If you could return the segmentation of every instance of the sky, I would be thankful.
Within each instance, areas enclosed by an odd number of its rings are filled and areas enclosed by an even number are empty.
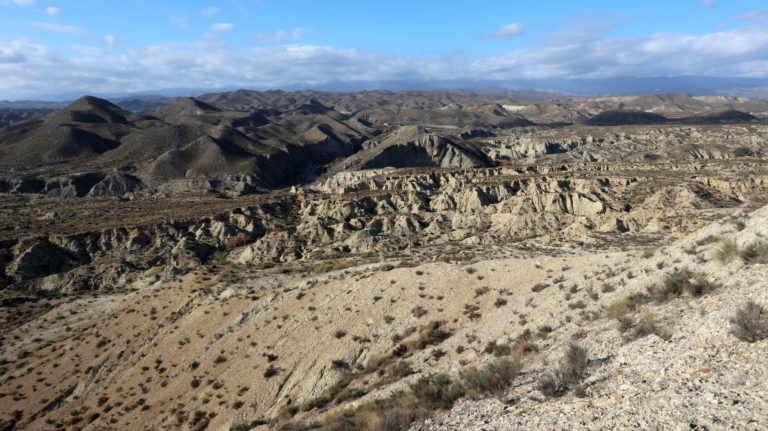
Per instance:
[[[768,78],[768,3],[764,0],[547,0],[529,1],[507,0],[390,0],[385,2],[317,0],[0,0],[0,99],[56,98],[76,94],[111,94],[148,93],[171,89],[284,88],[313,88],[335,83],[478,81],[499,81],[522,79],[596,79],[616,77],[699,76],[734,78]]]

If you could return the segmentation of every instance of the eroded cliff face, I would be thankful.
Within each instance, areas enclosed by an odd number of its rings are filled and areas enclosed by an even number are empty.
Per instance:
[[[708,126],[654,126],[615,128],[595,128],[585,127],[578,129],[517,131],[496,137],[472,139],[490,158],[499,161],[527,160],[539,162],[546,159],[570,160],[579,160],[611,163],[617,160],[625,162],[672,161],[703,159],[726,159],[762,156],[768,142],[768,128],[762,125],[733,125],[720,127]]]
[[[737,207],[762,201],[768,193],[765,175],[759,162],[733,164],[699,163],[603,165],[595,164],[567,164],[531,167],[418,171],[376,170],[341,173],[315,184],[286,193],[264,198],[264,202],[216,211],[210,215],[83,232],[73,235],[58,233],[22,236],[8,240],[2,259],[5,286],[16,289],[67,292],[85,290],[112,290],[183,273],[207,262],[227,260],[239,264],[262,266],[295,261],[331,259],[352,256],[391,256],[420,249],[433,258],[454,252],[515,244],[604,247],[657,241],[667,236],[680,235]]]

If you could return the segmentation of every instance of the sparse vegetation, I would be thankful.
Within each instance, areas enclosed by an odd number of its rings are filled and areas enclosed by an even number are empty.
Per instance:
[[[495,341],[491,341],[486,344],[484,349],[484,353],[488,354],[492,354],[497,357],[507,356],[512,353],[512,348],[509,344],[503,343],[498,343]]]
[[[714,251],[713,258],[722,264],[727,264],[729,263],[738,256],[739,249],[738,245],[735,240],[731,239],[723,239],[718,247]]]
[[[414,317],[419,318],[427,314],[428,312],[425,308],[421,306],[417,306],[412,309],[412,313]]]
[[[275,376],[280,373],[279,372],[279,368],[278,368],[273,365],[269,365],[265,371],[264,371],[263,376],[264,378],[268,379]]]
[[[426,408],[430,410],[442,409],[446,409],[451,407],[455,401],[464,395],[463,387],[458,383],[453,381],[449,375],[445,374],[437,374],[422,377],[415,383],[410,386],[411,391],[414,397]]]
[[[762,240],[756,240],[739,251],[739,256],[746,265],[764,264],[768,264],[768,241]]]
[[[643,310],[637,320],[634,316],[625,315],[618,317],[619,327],[619,331],[623,334],[626,341],[631,341],[654,334],[663,339],[668,339],[669,335],[658,323],[655,315],[649,310]]]
[[[463,371],[461,374],[465,394],[475,398],[487,395],[501,395],[509,386],[514,378],[520,370],[521,366],[519,358],[499,358],[479,368],[473,367]]]
[[[710,281],[702,274],[696,274],[686,268],[681,269],[676,269],[665,277],[661,286],[652,286],[648,288],[648,292],[651,298],[658,302],[664,302],[682,295],[686,293],[694,297],[698,297],[710,292],[718,287],[716,284]]]
[[[564,395],[568,390],[576,387],[582,381],[588,365],[588,354],[586,349],[574,343],[569,345],[565,355],[557,367],[553,370],[541,376],[538,382],[538,389],[545,395],[549,397],[556,397]]]
[[[752,343],[768,338],[768,312],[761,306],[752,301],[747,301],[742,307],[738,309],[735,315],[731,320],[731,332],[739,339],[747,342]]]

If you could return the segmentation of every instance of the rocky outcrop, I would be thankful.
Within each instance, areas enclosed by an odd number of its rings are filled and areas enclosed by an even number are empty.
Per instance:
[[[255,208],[236,208],[211,218],[192,220],[167,221],[156,225],[119,228],[68,236],[54,235],[26,238],[5,245],[8,254],[4,270],[6,276],[5,287],[28,290],[48,290],[58,292],[68,292],[82,290],[111,290],[118,286],[125,286],[127,281],[141,276],[146,271],[174,276],[185,272],[210,260],[215,252],[225,250],[242,243],[254,241],[281,222],[269,213],[288,211],[280,206],[266,206]]]
[[[481,149],[492,159],[507,162],[526,159],[525,162],[570,161],[578,160],[603,163],[616,160],[627,162],[639,162],[696,159],[717,159],[743,157],[762,157],[768,147],[768,129],[764,126],[725,126],[718,128],[706,128],[699,126],[625,127],[620,131],[609,128],[586,129],[580,132],[553,130],[538,130],[534,132],[517,132],[486,140]]]

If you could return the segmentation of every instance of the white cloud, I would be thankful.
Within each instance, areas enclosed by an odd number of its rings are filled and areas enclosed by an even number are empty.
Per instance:
[[[50,6],[45,9],[45,13],[48,15],[53,16],[58,16],[62,13],[61,12],[60,8],[54,6]]]
[[[7,4],[11,4],[19,6],[29,6],[33,5],[38,1],[36,0],[3,0],[1,3]]]
[[[563,33],[536,47],[512,51],[502,55],[476,60],[471,67],[473,71],[491,79],[528,78],[601,78],[615,76],[669,76],[692,75],[723,76],[757,76],[768,77],[768,69],[744,68],[744,64],[768,59],[768,28],[761,25],[733,30],[699,35],[680,33],[662,33],[633,38],[608,37],[603,32],[588,28],[579,33]]]
[[[83,27],[46,22],[34,22],[30,24],[30,25],[36,28],[62,33],[67,33],[69,34],[82,35],[88,32]]]
[[[715,8],[719,6],[719,4],[718,0],[701,0],[701,5],[706,8]]]
[[[201,10],[200,14],[207,17],[212,17],[222,11],[219,8],[215,7],[208,7],[208,8]]]
[[[211,30],[222,32],[227,32],[232,31],[236,28],[233,24],[229,23],[216,23],[211,26]]]
[[[105,35],[101,47],[81,47],[76,51],[55,49],[26,39],[0,39],[0,99],[47,97],[58,94],[64,87],[74,95],[89,93],[123,93],[165,88],[213,88],[228,87],[273,88],[292,86],[317,86],[332,82],[364,82],[438,80],[510,80],[524,78],[599,78],[623,76],[668,76],[699,75],[729,77],[768,77],[768,27],[758,20],[739,20],[741,27],[707,34],[663,33],[631,38],[611,36],[608,26],[584,28],[553,35],[543,42],[521,49],[513,49],[496,56],[473,56],[458,54],[404,56],[390,52],[301,44],[293,41],[293,31],[264,36],[273,41],[288,43],[236,48],[215,37],[197,42],[153,45],[134,49],[119,48],[107,49],[112,39]],[[43,28],[79,34],[86,31],[78,27],[51,27],[52,23],[36,23]]]
[[[104,36],[104,41],[107,46],[111,48],[115,46],[116,40],[115,34],[109,33]]]
[[[300,39],[304,33],[305,33],[309,30],[301,27],[297,27],[289,31],[280,30],[272,33],[258,33],[256,36],[259,41],[267,43],[279,43],[289,41],[296,41]]]
[[[512,23],[502,27],[498,29],[493,33],[492,33],[491,37],[498,40],[506,40],[518,36],[523,35],[525,31],[525,25],[517,23]]]
[[[26,57],[20,52],[14,50],[9,47],[0,46],[0,65],[4,64],[21,63],[25,61]]]

